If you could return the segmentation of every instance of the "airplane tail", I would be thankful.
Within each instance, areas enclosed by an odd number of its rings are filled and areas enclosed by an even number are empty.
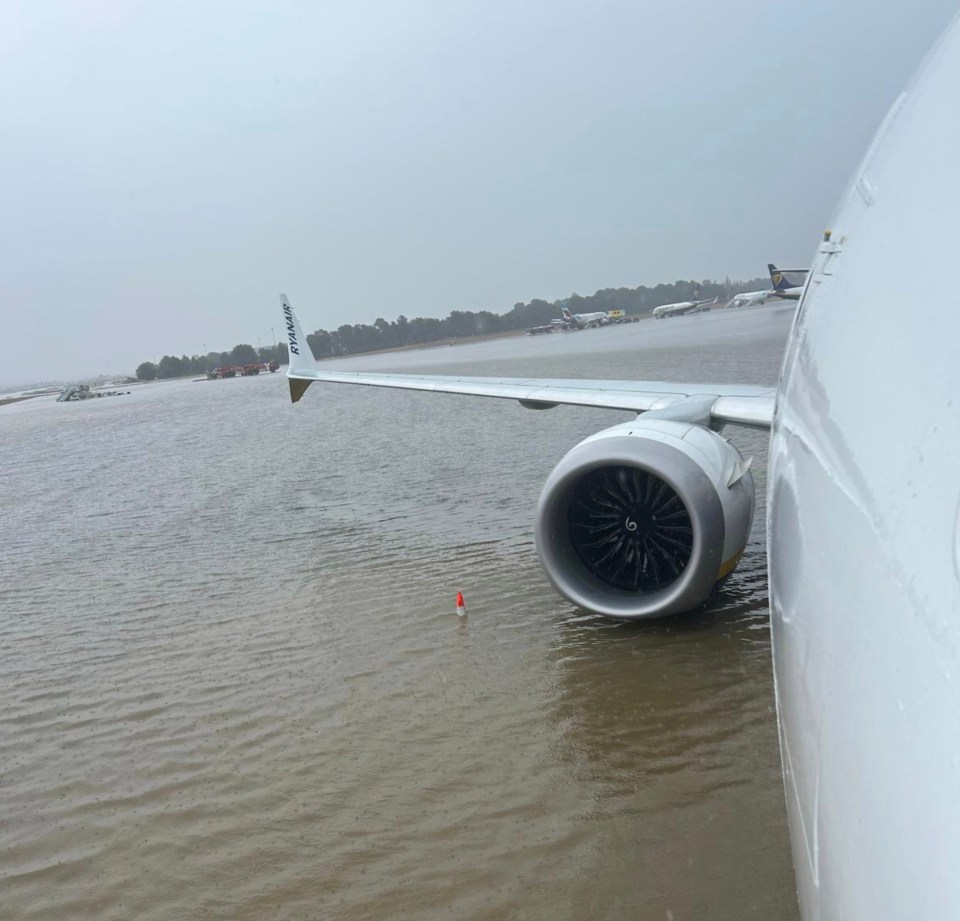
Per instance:
[[[776,291],[782,290],[795,286],[788,281],[783,273],[779,271],[775,265],[770,262],[768,269],[773,290]]]
[[[562,315],[564,319],[572,321],[573,317],[569,310],[566,306],[561,306]]]
[[[286,295],[281,293],[280,298],[283,312],[284,324],[287,333],[289,361],[287,375],[292,402],[298,402],[311,382],[310,377],[300,377],[301,372],[315,371],[316,363],[308,342],[302,331],[292,307]]]

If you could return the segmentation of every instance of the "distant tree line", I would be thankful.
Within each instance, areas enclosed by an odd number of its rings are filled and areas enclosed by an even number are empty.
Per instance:
[[[401,315],[391,322],[379,317],[373,324],[345,324],[332,331],[321,329],[307,335],[313,354],[319,359],[517,330],[546,325],[560,316],[561,306],[565,306],[573,313],[622,310],[628,315],[648,314],[659,305],[693,299],[695,295],[704,298],[720,297],[722,301],[744,291],[769,288],[769,279],[763,277],[744,282],[684,281],[648,287],[603,289],[590,296],[572,295],[564,300],[551,303],[540,299],[517,303],[504,315],[483,311],[454,310],[445,318],[408,318]],[[143,381],[206,373],[217,367],[275,360],[286,365],[288,358],[286,343],[273,346],[255,348],[247,344],[236,345],[230,352],[211,352],[206,355],[163,356],[157,364],[147,361],[137,367],[136,376]]]
[[[143,362],[136,368],[136,377],[140,380],[147,381],[172,378],[190,375],[203,375],[219,367],[242,365],[258,361],[268,362],[275,360],[282,365],[288,361],[287,349],[285,344],[255,348],[248,344],[238,344],[230,352],[210,352],[205,355],[181,356],[181,357],[165,355],[156,363],[148,361]]]

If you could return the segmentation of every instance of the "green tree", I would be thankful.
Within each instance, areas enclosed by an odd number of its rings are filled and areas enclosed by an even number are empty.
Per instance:
[[[317,359],[321,359],[330,357],[335,354],[333,338],[330,333],[326,330],[321,329],[307,336],[307,340],[313,354]],[[282,343],[283,358],[279,360],[281,364],[286,364],[288,360],[288,353],[286,343]]]
[[[167,379],[182,375],[184,372],[181,359],[175,356],[164,355],[160,360],[158,368],[158,373],[160,378]]]
[[[273,360],[277,361],[278,365],[286,363],[287,357],[286,346],[282,342],[275,345],[261,347],[257,348],[258,360],[268,363]]]
[[[388,348],[396,345],[395,326],[391,324],[383,318],[376,318],[374,325],[378,334],[379,348]]]
[[[233,349],[230,354],[232,362],[237,365],[255,362],[258,360],[256,351],[250,344],[238,344]]]
[[[153,362],[145,361],[138,366],[136,370],[136,376],[138,380],[145,381],[152,381],[156,379],[158,375],[158,368]]]
[[[446,334],[458,337],[467,337],[475,334],[476,330],[475,321],[475,314],[469,311],[452,311],[446,320],[444,321]]]

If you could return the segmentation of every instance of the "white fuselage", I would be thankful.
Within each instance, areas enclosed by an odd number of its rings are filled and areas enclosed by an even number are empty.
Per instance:
[[[712,301],[688,301],[662,305],[655,308],[652,312],[653,318],[658,319],[672,316],[676,316],[702,309],[706,309]]]
[[[568,320],[572,321],[578,329],[583,329],[595,326],[604,325],[608,322],[608,317],[606,312],[593,312],[583,314],[569,315]]]
[[[786,796],[803,918],[872,921],[960,918],[960,415],[960,315],[952,298],[929,299],[924,310],[903,311],[903,304],[916,302],[916,278],[934,277],[954,261],[960,238],[955,220],[960,194],[955,152],[960,145],[956,90],[960,83],[960,29],[955,22],[909,92],[900,97],[857,172],[816,255],[785,357],[772,433],[768,477],[768,539],[775,678]]]
[[[769,290],[760,290],[762,291],[744,292],[736,295],[727,302],[726,307],[731,308],[759,305],[764,304],[767,298],[772,292]]]
[[[800,298],[804,289],[804,285],[770,291],[768,296],[796,300]]]

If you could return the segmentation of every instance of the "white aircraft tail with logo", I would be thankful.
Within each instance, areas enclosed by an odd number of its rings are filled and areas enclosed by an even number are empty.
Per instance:
[[[292,402],[297,402],[301,398],[311,381],[307,379],[296,378],[292,375],[307,371],[315,371],[317,367],[312,351],[286,295],[280,293],[280,299],[282,307],[288,347],[289,361],[287,373]]]

